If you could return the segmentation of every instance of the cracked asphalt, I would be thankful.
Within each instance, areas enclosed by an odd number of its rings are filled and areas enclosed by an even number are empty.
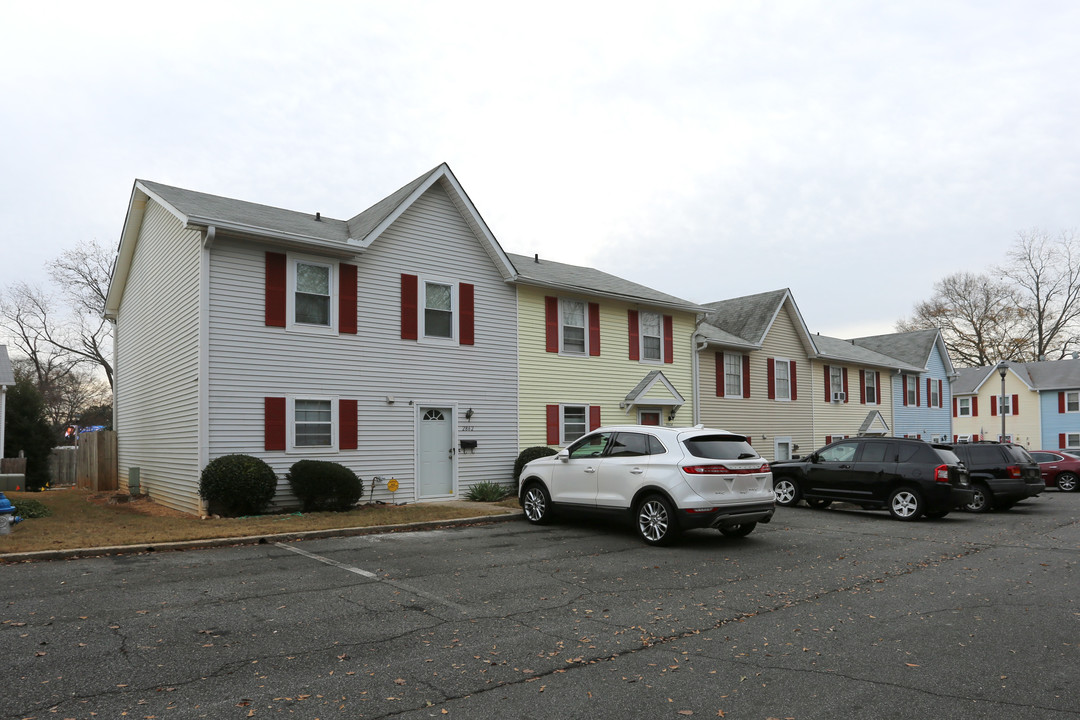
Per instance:
[[[1080,494],[1048,492],[1007,512],[906,523],[856,509],[779,508],[774,522],[739,540],[696,530],[672,548],[648,548],[624,525],[567,519],[539,529],[519,521],[427,531],[0,565],[0,718],[227,718],[292,716],[306,718],[772,718],[1080,718]]]

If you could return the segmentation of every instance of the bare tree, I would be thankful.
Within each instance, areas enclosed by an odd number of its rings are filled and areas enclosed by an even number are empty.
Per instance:
[[[43,328],[52,318],[51,307],[54,300],[40,288],[21,282],[0,294],[0,327],[8,333],[16,350],[25,358],[27,367],[24,371],[43,394],[76,364],[80,361],[50,342]]]
[[[988,365],[1003,360],[1021,361],[1030,352],[1031,342],[1030,331],[1025,312],[1020,306],[1020,296],[1011,284],[983,275],[961,272],[946,277],[935,283],[933,295],[930,300],[917,303],[912,317],[898,322],[896,327],[899,332],[932,328],[939,328],[953,363],[959,367]]]
[[[1008,254],[1009,262],[999,269],[1000,274],[1019,289],[1019,306],[1024,312],[1030,325],[1030,345],[1027,360],[1040,360],[1052,355],[1062,358],[1080,343],[1078,323],[1080,319],[1080,246],[1073,231],[1062,231],[1056,238],[1041,229],[1019,232],[1016,244]]]

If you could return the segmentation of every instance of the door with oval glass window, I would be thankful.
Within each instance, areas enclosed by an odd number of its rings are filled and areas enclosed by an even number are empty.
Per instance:
[[[453,496],[453,465],[454,449],[452,445],[452,408],[429,408],[421,407],[419,411],[419,425],[417,435],[417,451],[418,465],[417,469],[418,497],[422,499]]]

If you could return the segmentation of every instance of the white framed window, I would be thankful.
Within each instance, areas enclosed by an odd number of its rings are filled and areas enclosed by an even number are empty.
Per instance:
[[[587,307],[585,301],[576,300],[560,299],[560,353],[584,355],[588,353]]]
[[[638,412],[638,424],[643,425],[658,426],[662,425],[663,416],[661,410],[656,408],[641,408]]]
[[[998,415],[1012,415],[1011,400],[1011,395],[1005,395],[1003,396],[998,396]]]
[[[588,406],[580,405],[562,405],[561,409],[560,426],[561,444],[565,445],[572,442],[586,433],[588,429]]]
[[[877,372],[873,370],[865,370],[863,374],[864,376],[864,393],[867,404],[878,404],[877,391]]]
[[[450,283],[425,280],[423,284],[423,338],[454,339],[455,286]]]
[[[336,331],[337,313],[336,265],[317,258],[290,255],[287,276],[287,329],[316,333],[331,333]]]
[[[1065,433],[1066,445],[1066,449],[1075,449],[1080,448],[1080,433]]]
[[[1080,392],[1074,391],[1069,392],[1065,392],[1065,412],[1070,413],[1080,412]]]
[[[840,398],[839,393],[844,393],[843,376],[843,368],[835,366],[830,366],[830,385],[831,393],[830,402],[840,402]]]
[[[774,461],[792,460],[793,446],[792,439],[789,435],[784,437],[774,437]]]
[[[967,397],[957,398],[957,413],[958,417],[971,417],[971,398]]]
[[[725,397],[743,397],[743,354],[730,353],[724,352],[724,369]]]
[[[335,398],[322,396],[287,396],[288,437],[288,451],[296,452],[337,450],[337,403]]]
[[[777,359],[774,362],[774,375],[775,399],[780,400],[790,400],[791,396],[790,369],[790,361]]]
[[[640,356],[643,361],[652,362],[663,362],[663,327],[661,314],[642,311],[639,315],[639,322],[641,349]]]
[[[912,406],[918,406],[919,393],[918,390],[918,384],[921,379],[917,376],[907,375],[907,405]]]
[[[929,407],[940,408],[941,406],[941,398],[939,392],[939,385],[936,379],[931,378],[929,381],[930,392],[929,403]]]

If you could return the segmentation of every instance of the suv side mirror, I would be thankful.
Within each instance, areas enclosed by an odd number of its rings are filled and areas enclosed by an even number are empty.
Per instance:
[[[567,448],[563,448],[558,451],[556,457],[562,462],[568,462],[569,458],[569,452]]]

